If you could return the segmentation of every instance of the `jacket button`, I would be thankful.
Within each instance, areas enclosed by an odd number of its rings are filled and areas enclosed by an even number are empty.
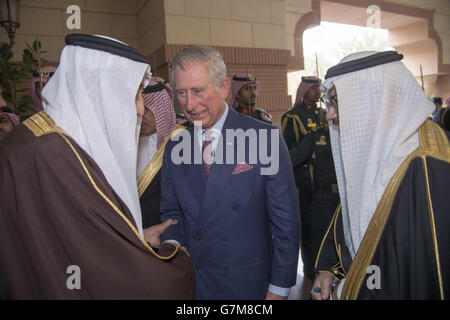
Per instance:
[[[228,237],[224,237],[223,236],[222,241],[226,242],[230,240],[229,239]]]
[[[238,207],[239,209],[238,205],[234,205],[233,207],[233,211],[238,211]]]

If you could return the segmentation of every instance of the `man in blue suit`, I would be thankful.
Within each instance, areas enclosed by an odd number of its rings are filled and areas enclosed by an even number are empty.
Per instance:
[[[192,45],[179,53],[171,63],[171,80],[179,105],[187,119],[194,124],[169,141],[166,147],[163,160],[161,190],[161,220],[175,219],[177,223],[170,226],[161,236],[161,241],[174,242],[187,249],[195,267],[196,299],[286,299],[296,280],[299,245],[299,222],[294,178],[288,150],[278,128],[238,113],[225,103],[231,81],[226,76],[226,66],[220,53],[212,48]]]

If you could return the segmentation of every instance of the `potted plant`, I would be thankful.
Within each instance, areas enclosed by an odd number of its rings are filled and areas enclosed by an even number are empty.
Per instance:
[[[23,50],[21,62],[12,60],[13,56],[13,53],[9,44],[5,43],[0,43],[0,85],[1,95],[11,109],[23,120],[36,112],[31,97],[27,94],[29,89],[28,86],[24,87],[24,85],[30,78],[34,71],[34,68],[39,70],[41,63],[41,54],[46,52],[41,51],[41,42],[36,39],[31,46],[27,44],[28,48]]]

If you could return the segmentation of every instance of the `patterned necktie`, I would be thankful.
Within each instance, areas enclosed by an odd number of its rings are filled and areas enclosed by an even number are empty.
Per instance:
[[[208,130],[205,134],[204,139],[202,146],[202,163],[205,175],[207,178],[212,164],[212,142],[210,139],[210,133]]]

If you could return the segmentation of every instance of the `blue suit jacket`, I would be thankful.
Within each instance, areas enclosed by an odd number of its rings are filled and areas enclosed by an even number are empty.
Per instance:
[[[269,283],[281,287],[292,287],[296,281],[299,244],[299,226],[295,184],[292,167],[287,148],[278,128],[238,113],[230,108],[222,130],[222,138],[226,139],[226,129],[256,129],[256,133],[261,129],[266,129],[267,155],[272,153],[272,145],[269,130],[276,130],[279,149],[273,148],[279,155],[279,171],[272,175],[261,175],[261,168],[271,166],[258,156],[258,163],[250,163],[248,142],[245,147],[246,162],[253,166],[251,170],[237,174],[232,174],[237,164],[237,138],[217,146],[216,155],[217,161],[219,149],[228,152],[234,151],[235,159],[232,164],[212,164],[208,178],[204,176],[202,164],[174,164],[171,157],[173,149],[175,155],[182,155],[193,163],[195,147],[199,148],[193,126],[187,128],[179,142],[169,141],[165,150],[162,171],[161,194],[161,221],[171,218],[178,220],[178,224],[169,227],[161,237],[162,241],[174,239],[187,248],[195,267],[196,295],[197,299],[264,299],[268,288]],[[180,151],[180,143],[184,143],[186,148]],[[258,144],[262,135],[257,134]]]

